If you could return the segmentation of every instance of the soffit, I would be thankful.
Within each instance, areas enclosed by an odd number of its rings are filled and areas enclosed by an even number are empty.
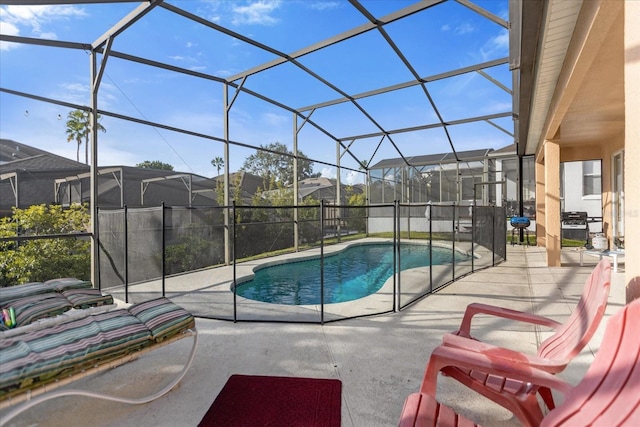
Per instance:
[[[531,103],[531,108],[525,154],[530,155],[535,154],[538,145],[541,141],[542,135],[564,61],[571,40],[582,3],[577,1],[549,0],[546,15],[544,19],[542,39],[539,60],[535,72],[533,93]]]
[[[587,67],[585,75],[564,115],[560,124],[559,141],[563,146],[570,145],[586,145],[610,140],[623,131],[624,127],[624,39],[623,13],[618,12],[616,17],[612,19],[612,25],[606,27],[601,44],[594,48],[593,58]]]

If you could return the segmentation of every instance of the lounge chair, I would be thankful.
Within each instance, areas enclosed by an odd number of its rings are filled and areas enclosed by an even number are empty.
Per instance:
[[[399,423],[400,427],[476,426],[473,421],[457,413],[451,408],[441,404],[436,399],[432,373],[449,366],[464,367],[475,370],[480,367],[485,371],[499,376],[506,375],[523,383],[543,384],[564,394],[564,402],[541,419],[539,425],[543,427],[561,426],[565,427],[604,426],[608,427],[625,426],[640,426],[640,344],[637,328],[640,323],[640,300],[634,300],[608,320],[603,340],[594,360],[581,381],[574,387],[557,376],[497,353],[487,352],[478,353],[453,347],[439,346],[433,353],[427,369],[432,372],[425,376],[420,392],[412,394],[406,399]]]
[[[163,297],[135,304],[125,309],[99,310],[92,309],[71,311],[52,318],[48,318],[0,333],[0,409],[14,407],[0,417],[0,426],[4,424],[26,410],[42,402],[62,396],[79,395],[132,404],[147,403],[169,392],[184,376],[194,360],[197,341],[194,317],[181,307]],[[193,347],[184,368],[171,383],[158,392],[139,398],[125,398],[83,390],[57,388],[84,377],[115,367],[139,357],[144,353],[173,342],[187,336],[193,336]]]
[[[556,374],[564,370],[573,358],[580,352],[593,336],[603,317],[609,295],[611,278],[611,267],[608,259],[602,259],[587,279],[583,293],[575,309],[566,322],[561,324],[551,319],[537,315],[484,304],[471,304],[467,307],[459,331],[444,336],[441,346],[456,347],[483,354],[499,355],[523,367],[540,369],[550,374]],[[539,394],[549,409],[553,409],[555,405],[550,389],[546,385],[533,383],[512,377],[508,370],[502,375],[492,375],[473,365],[459,366],[449,365],[435,371],[431,362],[425,378],[425,393],[435,396],[436,378],[439,371],[465,385],[504,407],[515,414],[525,426],[535,426],[539,424],[543,415],[536,395]],[[555,330],[554,334],[545,340],[539,347],[536,355],[531,355],[481,342],[474,338],[471,332],[472,317],[481,313],[548,327]]]

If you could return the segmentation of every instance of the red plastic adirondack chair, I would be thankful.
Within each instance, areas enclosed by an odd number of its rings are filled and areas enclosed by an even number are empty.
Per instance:
[[[584,377],[577,386],[573,387],[557,376],[511,359],[489,352],[478,353],[453,347],[440,346],[434,350],[427,369],[429,373],[425,377],[420,392],[412,394],[406,399],[399,423],[400,427],[476,426],[474,422],[456,413],[450,408],[439,403],[435,398],[434,373],[448,366],[460,366],[468,368],[479,368],[496,375],[507,375],[520,381],[544,385],[562,392],[565,396],[564,402],[547,414],[541,421],[540,427],[581,427],[589,425],[609,427],[622,426],[640,426],[640,341],[637,328],[640,323],[640,299],[630,303],[609,319],[601,346]]]
[[[561,324],[552,319],[532,314],[484,304],[470,304],[467,308],[459,331],[443,336],[443,346],[456,347],[486,354],[500,355],[519,364],[539,369],[554,374],[562,371],[590,340],[601,322],[606,307],[609,294],[611,277],[611,267],[608,259],[602,259],[587,279],[582,296],[573,313],[565,323]],[[521,380],[514,379],[508,369],[501,375],[489,375],[478,367],[447,366],[442,369],[443,374],[451,377],[511,411],[527,426],[538,426],[542,418],[542,413],[536,394],[540,394],[549,410],[555,407],[550,389],[546,386]],[[556,332],[541,344],[535,356],[481,342],[473,338],[471,331],[471,323],[473,316],[481,313],[549,327]],[[435,380],[436,372],[429,381],[433,380],[432,390],[435,394]]]

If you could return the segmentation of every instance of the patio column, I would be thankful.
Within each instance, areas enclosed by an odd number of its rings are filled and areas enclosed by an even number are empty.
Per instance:
[[[536,158],[535,165],[535,171],[536,181],[535,185],[536,201],[536,230],[535,228],[537,246],[546,247],[546,226],[545,222],[546,220],[545,197],[545,168],[543,159]]]
[[[640,197],[640,193],[637,189],[637,184],[640,180],[640,123],[638,119],[640,115],[640,64],[640,28],[637,24],[640,20],[640,2],[632,1],[625,1],[624,6],[624,46],[625,56],[624,60],[625,92],[625,168],[624,173],[625,193],[625,270],[626,298],[627,302],[640,297],[640,263],[632,261],[640,259]]]
[[[545,140],[543,149],[544,151],[544,176],[545,232],[545,242],[547,261],[548,266],[561,266],[561,219],[560,196],[560,148],[558,143],[550,140]]]

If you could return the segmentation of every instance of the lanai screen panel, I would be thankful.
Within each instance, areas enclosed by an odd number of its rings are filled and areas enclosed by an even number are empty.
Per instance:
[[[0,94],[0,122],[5,133],[30,143],[71,154],[74,145],[64,146],[64,124],[53,119],[74,109],[97,110],[108,133],[98,133],[97,158],[100,165],[117,164],[132,166],[157,153],[180,164],[180,172],[204,174],[211,159],[222,155],[230,173],[240,169],[246,156],[268,143],[283,142],[292,153],[298,148],[315,163],[315,173],[338,168],[333,174],[346,180],[361,168],[364,159],[369,165],[386,158],[400,157],[405,165],[413,168],[412,156],[448,150],[453,153],[475,147],[498,148],[513,142],[511,71],[509,67],[508,1],[441,1],[257,2],[246,3],[191,1],[122,2],[57,0],[6,1],[3,14],[13,26],[0,36],[0,43],[12,45],[3,55]],[[39,32],[20,19],[15,6],[43,5],[47,20],[33,12],[34,20],[42,24]],[[451,200],[458,184],[444,169],[440,175],[440,200]],[[418,174],[414,171],[400,177],[394,170],[393,193],[399,183],[418,185]],[[20,68],[17,52],[32,51],[36,65],[26,70]],[[23,112],[28,110],[32,118],[37,114],[39,138],[33,137],[25,123]],[[65,78],[51,72],[57,59],[68,56]],[[47,25],[64,15],[69,24],[47,33]],[[135,131],[138,126],[149,127],[157,135],[151,136]],[[411,198],[423,201],[424,191],[414,187]],[[149,151],[150,141],[156,139],[161,150]],[[126,162],[102,163],[102,159],[125,158]],[[94,54],[97,68],[90,73],[90,57]],[[166,131],[182,133],[190,137],[167,136]],[[92,101],[90,90],[93,81],[97,97]],[[428,129],[438,137],[420,135]],[[363,148],[358,140],[374,141]]]

